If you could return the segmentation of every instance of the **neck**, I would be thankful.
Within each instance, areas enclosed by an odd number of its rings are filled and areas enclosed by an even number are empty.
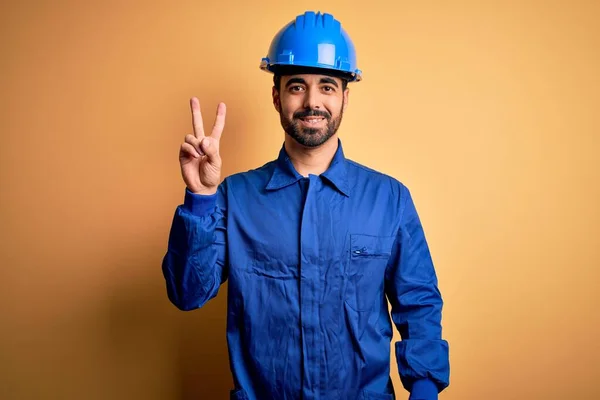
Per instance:
[[[307,147],[298,143],[287,134],[285,138],[285,149],[294,167],[299,174],[305,177],[310,174],[319,175],[327,170],[338,148],[338,138],[336,133],[324,143],[317,147]]]

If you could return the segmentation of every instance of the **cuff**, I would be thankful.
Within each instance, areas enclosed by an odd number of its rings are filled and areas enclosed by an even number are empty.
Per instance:
[[[438,391],[437,387],[433,381],[429,379],[419,379],[414,382],[412,387],[411,394],[408,400],[438,400]]]
[[[183,208],[190,213],[197,216],[205,216],[211,213],[216,205],[217,197],[217,193],[210,195],[205,195],[195,194],[190,191],[186,187]]]

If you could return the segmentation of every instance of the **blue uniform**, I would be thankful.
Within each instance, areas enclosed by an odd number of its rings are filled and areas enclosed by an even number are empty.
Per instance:
[[[403,338],[394,345],[402,383],[415,400],[437,399],[437,393],[449,384],[448,344],[441,336],[442,300],[426,239],[409,190],[397,180],[345,158],[339,141],[338,148],[330,166],[322,175],[303,177],[294,168],[283,147],[277,159],[257,169],[227,177],[213,196],[196,195],[186,190],[184,203],[176,209],[163,266],[169,300],[183,311],[199,308],[216,295],[222,283],[228,280],[227,340],[235,389],[231,394],[231,399],[291,399],[315,400],[394,399],[389,364],[393,322]],[[391,320],[387,301],[391,303]]]

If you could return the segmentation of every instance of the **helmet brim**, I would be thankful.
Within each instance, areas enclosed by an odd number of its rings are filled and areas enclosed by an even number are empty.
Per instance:
[[[324,75],[343,79],[349,82],[358,80],[355,74],[344,71],[328,68],[313,67],[297,65],[276,65],[269,65],[266,69],[275,74],[276,75],[284,76],[306,74]]]

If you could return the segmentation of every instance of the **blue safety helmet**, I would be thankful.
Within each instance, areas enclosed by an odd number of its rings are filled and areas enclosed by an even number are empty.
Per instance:
[[[340,22],[334,18],[331,14],[307,11],[283,27],[272,40],[267,57],[262,58],[260,69],[281,75],[283,71],[301,69],[327,72],[343,77],[349,81],[361,81],[362,73],[356,66],[356,55],[353,43],[348,35],[341,26]]]

